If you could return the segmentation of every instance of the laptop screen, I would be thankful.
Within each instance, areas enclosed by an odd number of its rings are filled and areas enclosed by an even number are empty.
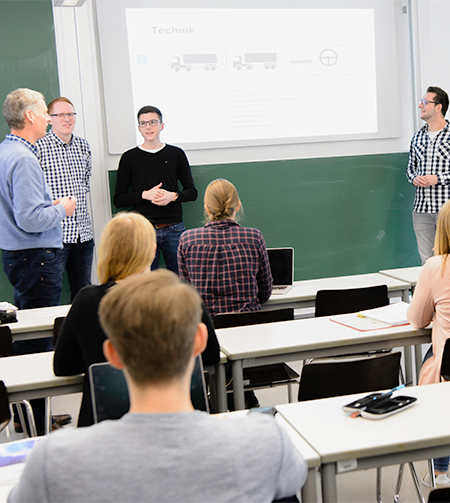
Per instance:
[[[268,248],[268,254],[272,276],[273,278],[274,286],[288,286],[293,284],[294,276],[294,248]]]

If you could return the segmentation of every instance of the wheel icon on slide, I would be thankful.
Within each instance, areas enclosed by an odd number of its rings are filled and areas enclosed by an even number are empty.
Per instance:
[[[325,66],[330,67],[336,64],[338,58],[337,54],[334,50],[330,49],[325,49],[320,53],[319,58],[320,62]]]

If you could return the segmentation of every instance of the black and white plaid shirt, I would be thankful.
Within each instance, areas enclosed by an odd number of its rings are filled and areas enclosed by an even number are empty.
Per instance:
[[[420,213],[438,213],[445,202],[450,199],[450,126],[447,120],[446,125],[432,141],[428,134],[428,124],[424,125],[413,137],[411,142],[409,160],[407,170],[407,175],[408,181],[412,184],[415,176],[432,175],[436,175],[438,179],[438,184],[433,186],[421,187],[416,187],[416,193],[414,205],[414,211]]]
[[[51,129],[44,137],[36,142],[37,156],[54,200],[71,195],[77,198],[76,210],[71,217],[66,217],[63,221],[63,243],[76,243],[79,235],[81,243],[93,239],[92,225],[87,205],[87,194],[90,189],[90,179],[92,168],[90,147],[87,141],[74,135],[69,143],[62,141]]]

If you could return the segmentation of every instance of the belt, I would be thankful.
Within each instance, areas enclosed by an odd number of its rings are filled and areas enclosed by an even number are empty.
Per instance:
[[[169,227],[178,224],[176,223],[165,223],[161,224],[156,224],[153,226],[157,229],[160,229]]]

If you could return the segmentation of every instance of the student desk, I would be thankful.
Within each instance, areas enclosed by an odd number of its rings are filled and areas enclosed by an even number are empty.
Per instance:
[[[71,305],[63,305],[61,306],[56,306],[23,310],[19,310],[16,312],[18,321],[15,323],[8,324],[11,330],[13,341],[50,337],[53,337],[53,327],[55,318],[60,317],[66,317]]]
[[[340,473],[450,455],[450,432],[447,419],[450,415],[450,382],[417,387],[410,387],[396,392],[394,396],[406,395],[417,397],[417,402],[410,408],[381,420],[368,420],[360,417],[352,418],[342,412],[341,407],[359,397],[365,396],[360,394],[277,406],[277,410],[310,445],[319,455],[321,459],[322,493],[324,502],[338,502],[336,475]]]
[[[422,271],[422,266],[418,266],[414,267],[402,268],[395,269],[383,270],[379,271],[380,274],[396,279],[400,281],[404,281],[408,283],[414,288],[417,283],[418,279],[421,269]]]
[[[315,306],[315,301],[318,290],[361,288],[386,284],[388,288],[388,293],[389,297],[397,297],[401,296],[405,302],[409,302],[409,291],[411,287],[410,283],[378,273],[365,274],[328,278],[298,281],[294,282],[293,288],[284,294],[272,294],[268,301],[262,307],[262,309],[270,309],[288,307],[292,307],[295,309],[311,307]]]
[[[74,376],[60,377],[55,376],[53,372],[53,359],[54,351],[49,352],[0,358],[0,377],[4,382],[11,402],[24,399],[28,400],[38,398],[69,394],[82,391],[84,377],[82,373]]]
[[[431,341],[431,328],[415,329],[408,325],[362,332],[331,321],[328,317],[319,317],[265,324],[221,329],[216,331],[221,349],[232,364],[233,390],[236,409],[244,409],[243,368],[283,362],[356,353],[386,348],[407,347]],[[405,350],[405,366],[406,382],[413,381],[411,354]]]

